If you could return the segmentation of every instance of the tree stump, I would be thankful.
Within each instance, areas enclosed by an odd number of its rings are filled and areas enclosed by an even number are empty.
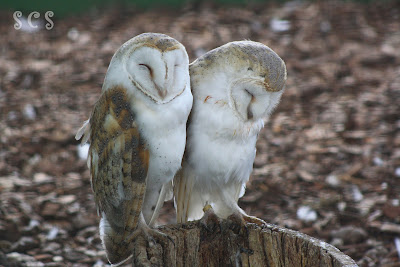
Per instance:
[[[270,224],[259,225],[240,222],[236,219],[229,218],[225,220],[218,219],[211,223],[204,224],[204,219],[183,224],[170,225],[158,227],[159,231],[169,236],[175,242],[169,241],[164,244],[143,242],[136,244],[133,254],[133,266],[205,266],[209,267],[230,266],[269,266],[274,267],[283,266],[294,267],[301,266],[307,267],[320,266],[329,267],[358,266],[353,260],[333,246],[324,242],[301,233]]]

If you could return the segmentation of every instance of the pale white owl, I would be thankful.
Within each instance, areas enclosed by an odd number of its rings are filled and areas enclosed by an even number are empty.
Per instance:
[[[181,170],[177,174],[174,180],[174,195],[178,222],[184,222],[201,218],[203,214],[203,208],[209,203],[218,217],[225,218],[232,214],[240,214],[246,220],[255,222],[255,218],[247,215],[237,204],[238,200],[244,193],[245,185],[252,171],[256,152],[256,143],[258,134],[263,127],[266,120],[280,101],[286,79],[286,69],[284,61],[270,48],[260,43],[249,41],[240,41],[226,44],[207,53],[190,64],[191,87],[194,99],[193,107],[188,123],[186,148]]]
[[[175,174],[180,167],[186,140],[186,124],[193,100],[190,88],[188,57],[184,46],[174,39],[166,35],[153,33],[146,33],[135,37],[123,44],[114,55],[109,66],[102,89],[101,95],[95,106],[89,119],[78,132],[76,139],[83,137],[83,143],[89,140],[90,144],[88,163],[90,168],[92,186],[98,210],[101,216],[100,226],[100,234],[110,263],[117,264],[129,257],[132,252],[132,240],[140,233],[150,234],[149,224],[155,220],[164,201]]]

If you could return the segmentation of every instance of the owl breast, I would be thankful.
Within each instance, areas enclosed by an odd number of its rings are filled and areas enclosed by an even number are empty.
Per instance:
[[[160,105],[150,105],[146,102],[142,102],[139,98],[132,106],[136,109],[141,110],[140,114],[137,119],[139,128],[146,136],[147,145],[150,153],[150,158],[148,174],[149,183],[156,182],[166,183],[172,180],[176,172],[180,167],[185,147],[186,139],[186,123],[192,104],[192,96],[189,89],[187,88],[182,94],[168,103]]]
[[[206,187],[213,187],[213,182],[218,183],[219,186],[232,182],[244,183],[248,181],[253,166],[253,162],[256,154],[255,145],[256,137],[249,138],[247,142],[243,143],[241,139],[236,142],[227,142],[217,139],[217,140],[205,134],[198,133],[196,136],[197,141],[194,145],[191,156],[191,165],[196,171],[197,176],[196,179],[198,182]]]
[[[199,123],[189,125],[188,134],[189,143],[187,144],[189,153],[188,161],[196,174],[196,182],[203,192],[212,192],[217,187],[222,188],[231,183],[242,184],[247,182],[251,173],[256,153],[255,145],[257,140],[257,134],[263,125],[262,121],[248,123],[241,120],[234,114],[230,108],[223,106],[198,101],[193,104],[192,119]]]

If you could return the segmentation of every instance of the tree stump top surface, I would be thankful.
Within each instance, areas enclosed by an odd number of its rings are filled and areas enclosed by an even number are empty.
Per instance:
[[[133,257],[133,266],[262,266],[269,266],[273,267],[284,266],[306,266],[349,267],[358,266],[352,259],[330,244],[296,231],[280,227],[267,223],[261,226],[254,224],[243,224],[237,221],[228,219],[218,219],[206,224],[202,220],[181,224],[168,225],[159,227],[158,230],[166,234],[174,241],[163,244],[148,245],[144,248],[136,246]]]

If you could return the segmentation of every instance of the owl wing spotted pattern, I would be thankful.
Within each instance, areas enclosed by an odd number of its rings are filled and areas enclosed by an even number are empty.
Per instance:
[[[149,162],[149,152],[146,148],[146,143],[135,123],[135,115],[131,108],[129,98],[125,88],[121,86],[115,86],[104,91],[94,108],[89,123],[90,129],[81,129],[90,135],[89,161],[93,190],[97,207],[103,218],[100,227],[103,243],[106,249],[107,256],[111,263],[117,263],[130,255],[129,245],[134,236],[133,234],[138,226],[144,197],[146,189],[146,179]]]

